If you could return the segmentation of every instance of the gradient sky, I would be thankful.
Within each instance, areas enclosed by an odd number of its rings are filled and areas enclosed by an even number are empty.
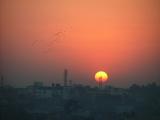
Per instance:
[[[63,83],[63,71],[66,67],[69,71],[69,78],[75,83],[87,84],[92,85],[96,85],[94,78],[95,71],[103,70],[109,73],[109,80],[107,84],[117,86],[125,87],[134,83],[143,84],[160,81],[160,11],[160,4],[159,0],[37,0],[0,0],[0,21],[1,63],[1,74],[3,74],[7,84],[18,86],[23,86],[31,84],[35,81],[42,81],[47,85],[53,82]]]

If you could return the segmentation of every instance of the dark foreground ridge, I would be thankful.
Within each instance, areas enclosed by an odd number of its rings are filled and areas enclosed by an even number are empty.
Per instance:
[[[144,86],[132,85],[129,89],[116,88],[109,86],[100,89],[95,87],[86,86],[80,85],[66,86],[64,87],[59,84],[52,84],[52,86],[45,86],[41,83],[35,83],[34,85],[23,88],[15,88],[7,86],[0,86],[0,120],[160,120],[160,87],[154,83]]]

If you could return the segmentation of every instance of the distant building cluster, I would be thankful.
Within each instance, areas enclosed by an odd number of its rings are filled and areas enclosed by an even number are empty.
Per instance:
[[[103,88],[86,86],[82,85],[73,85],[69,83],[67,78],[68,72],[66,69],[64,72],[64,85],[52,83],[50,86],[46,86],[41,82],[35,82],[31,85],[24,88],[15,88],[3,85],[1,85],[0,90],[0,120],[9,120],[13,119],[18,120],[74,120],[108,120],[106,119],[113,120],[143,120],[141,119],[150,120],[160,120],[160,86],[156,85],[155,83],[149,84],[146,86],[139,86],[135,84],[131,86],[131,87],[127,89],[121,88],[115,88],[111,86],[104,86]],[[3,77],[0,79],[3,80]]]

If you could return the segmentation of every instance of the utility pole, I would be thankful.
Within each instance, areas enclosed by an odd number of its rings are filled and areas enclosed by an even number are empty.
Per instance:
[[[68,70],[66,68],[64,71],[64,87],[67,87],[68,85]]]

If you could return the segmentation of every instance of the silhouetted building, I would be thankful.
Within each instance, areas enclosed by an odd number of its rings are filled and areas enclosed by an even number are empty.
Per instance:
[[[43,82],[34,82],[34,87],[43,87]]]

